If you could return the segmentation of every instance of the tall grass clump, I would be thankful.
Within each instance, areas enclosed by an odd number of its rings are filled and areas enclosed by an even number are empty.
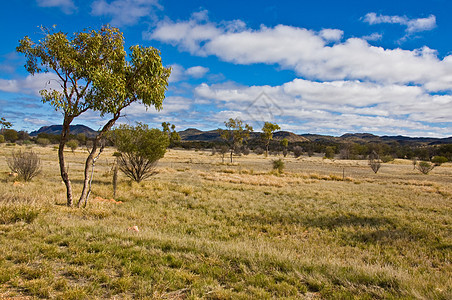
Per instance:
[[[18,174],[18,177],[28,182],[40,173],[41,169],[41,162],[38,156],[35,152],[31,151],[24,151],[24,153],[20,150],[16,152],[12,151],[12,158],[7,159],[7,163],[12,172]]]

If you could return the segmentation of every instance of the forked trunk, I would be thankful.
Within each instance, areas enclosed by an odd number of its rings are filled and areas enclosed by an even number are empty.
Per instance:
[[[68,138],[70,128],[70,124],[73,118],[69,117],[65,114],[60,140],[58,153],[60,169],[60,173],[63,181],[66,187],[67,193],[67,206],[73,206],[73,199],[71,182],[70,182],[65,163],[64,152],[64,148]]]
[[[85,163],[83,187],[81,195],[77,204],[79,208],[82,202],[86,206],[88,198],[90,191],[90,166],[92,165],[94,157],[96,153],[100,141],[106,132],[109,131],[121,114],[117,113],[106,123],[102,129],[98,134],[93,142],[93,147],[90,151]]]

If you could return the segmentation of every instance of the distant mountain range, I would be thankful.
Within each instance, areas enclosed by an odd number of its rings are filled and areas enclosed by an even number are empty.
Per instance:
[[[379,136],[367,133],[347,133],[339,137],[325,135],[309,134],[304,134],[298,135],[294,133],[286,131],[278,131],[273,134],[274,140],[280,140],[287,138],[289,142],[305,142],[309,141],[316,142],[331,142],[335,143],[348,142],[366,143],[373,142],[379,142],[386,143],[397,142],[401,144],[433,145],[438,144],[452,144],[452,137],[446,138],[434,138],[395,136]],[[219,130],[202,131],[195,128],[189,128],[179,132],[182,141],[195,141],[210,142],[221,141]],[[70,125],[70,134],[76,134],[83,133],[88,137],[94,137],[98,132],[84,125]],[[30,133],[30,136],[36,136],[40,133],[53,134],[60,134],[62,129],[62,125],[43,126],[38,130]],[[253,132],[249,135],[251,139],[260,138],[260,132]]]
[[[89,127],[84,125],[70,125],[70,134],[72,134],[76,135],[82,133],[91,138],[96,136],[97,132]],[[44,126],[39,129],[39,130],[31,132],[29,136],[36,136],[40,133],[50,134],[55,135],[60,135],[62,130],[62,125],[51,125],[49,126]]]

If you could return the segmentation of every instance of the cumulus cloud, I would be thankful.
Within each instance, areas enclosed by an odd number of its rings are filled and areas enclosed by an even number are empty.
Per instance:
[[[51,89],[62,90],[59,84],[57,75],[50,73],[39,73],[34,75],[29,75],[23,79],[13,79],[9,80],[5,79],[0,79],[0,91],[15,93],[19,92],[20,93],[31,94],[39,96],[39,91],[44,89],[53,88]]]
[[[257,30],[244,27],[241,21],[233,21],[228,23],[239,24],[232,29],[224,23],[214,23],[204,19],[200,21],[193,17],[186,21],[174,22],[170,20],[161,21],[153,31],[144,34],[144,38],[157,40],[177,46],[181,50],[200,56],[215,55],[224,61],[240,64],[252,64],[256,63],[277,64],[284,68],[295,70],[297,74],[306,78],[320,80],[347,80],[354,79],[364,81],[374,81],[384,83],[422,85],[431,91],[450,90],[452,86],[452,56],[448,56],[442,59],[438,58],[435,51],[427,47],[415,50],[387,49],[370,45],[364,38],[350,38],[341,42],[343,33],[339,30],[327,29],[317,32],[303,28],[283,25],[278,25],[271,28],[263,26]],[[379,38],[376,34],[372,38]]]
[[[92,3],[91,7],[92,9],[91,14],[95,16],[111,16],[111,24],[115,26],[120,26],[133,25],[137,23],[142,18],[146,16],[152,16],[155,9],[162,9],[157,0],[117,0],[111,1],[101,0],[97,0]]]
[[[452,110],[452,95],[431,95],[421,87],[392,84],[383,84],[355,81],[342,81],[318,82],[301,79],[295,79],[280,86],[253,86],[213,85],[201,84],[195,90],[196,96],[201,99],[208,99],[224,109],[217,116],[222,117],[236,114],[246,120],[254,120],[267,119],[269,115],[275,116],[275,121],[281,124],[292,124],[304,132],[316,132],[340,134],[354,131],[383,132],[387,134],[399,134],[409,132],[427,136],[445,136],[450,135],[447,128],[438,127],[435,123],[446,122],[450,123],[449,115]],[[263,91],[275,104],[270,114],[265,114],[265,103],[259,107],[254,107],[259,96]],[[275,106],[282,111],[275,115]],[[291,126],[283,127],[284,130],[293,130]],[[335,131],[329,132],[332,127]]]
[[[436,26],[436,17],[433,15],[428,16],[430,17],[424,18],[410,19],[405,16],[396,16],[378,15],[372,12],[365,15],[363,21],[371,25],[386,23],[389,24],[397,24],[401,25],[406,26],[406,32],[409,34],[417,32],[433,30]]]
[[[72,0],[37,0],[37,2],[38,6],[43,7],[58,7],[66,14],[71,14],[77,11],[77,8]]]
[[[169,82],[176,82],[186,80],[190,78],[202,78],[209,70],[208,68],[201,66],[196,66],[186,69],[182,66],[178,64],[175,64],[171,65],[171,69],[172,67],[171,75],[169,79]]]

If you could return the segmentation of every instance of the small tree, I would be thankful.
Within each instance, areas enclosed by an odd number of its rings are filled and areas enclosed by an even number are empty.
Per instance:
[[[72,152],[74,153],[77,148],[78,148],[79,144],[78,140],[74,139],[70,140],[69,140],[66,145],[70,148],[71,148]]]
[[[225,121],[226,130],[219,129],[220,135],[223,140],[228,144],[230,152],[230,162],[233,163],[233,156],[234,150],[242,145],[244,141],[248,138],[250,134],[253,130],[252,126],[243,123],[243,121],[238,119],[234,119],[230,118],[229,121]]]
[[[162,122],[163,132],[168,135],[169,141],[169,147],[173,147],[178,144],[181,140],[181,138],[179,134],[175,129],[176,126],[173,124],[168,123],[170,122]]]
[[[151,129],[145,124],[138,123],[136,127],[126,125],[122,125],[113,131],[112,136],[113,141],[121,155],[118,158],[119,168],[126,176],[135,181],[139,182],[155,174],[154,170],[158,160],[163,157],[169,144],[169,139],[167,135],[158,129]]]
[[[101,152],[102,148],[100,144],[105,135],[120,117],[124,109],[134,103],[140,103],[147,107],[154,107],[158,110],[162,108],[171,69],[163,67],[159,51],[151,47],[131,46],[129,55],[125,52],[123,35],[118,29],[108,26],[104,26],[99,30],[86,30],[69,37],[64,32],[56,32],[43,28],[44,38],[35,43],[28,37],[23,38],[16,50],[26,56],[26,70],[33,75],[42,72],[52,72],[60,88],[59,90],[49,88],[41,91],[42,101],[50,104],[57,110],[61,111],[63,115],[63,121],[58,152],[61,177],[66,186],[67,206],[73,206],[72,186],[67,170],[64,154],[64,148],[69,138],[70,126],[73,120],[88,111],[98,112],[101,117],[109,115],[108,120],[99,131],[97,135],[93,140],[93,145],[85,162],[83,186],[78,205],[87,202],[90,184],[90,169],[97,154]]]
[[[372,151],[372,152],[369,156],[369,158],[368,163],[371,168],[374,172],[376,174],[379,170],[381,166],[381,161],[378,154],[374,151]]]
[[[218,148],[218,152],[222,155],[222,163],[224,163],[225,154],[228,153],[229,149],[230,148],[226,145],[221,145],[219,149]]]
[[[283,173],[284,167],[285,169],[285,164],[283,160],[281,159],[276,159],[278,160],[274,160],[272,161],[273,169],[274,170],[276,170],[279,174]]]
[[[4,143],[5,141],[5,140],[4,136],[0,134],[0,143]]]
[[[280,142],[280,144],[283,148],[283,156],[286,157],[288,153],[288,148],[287,150],[289,142],[287,138],[283,138]]]
[[[50,140],[46,138],[37,138],[36,141],[37,144],[44,147],[50,144]]]
[[[262,132],[261,136],[265,143],[266,149],[265,153],[265,157],[269,156],[268,155],[270,141],[273,139],[273,134],[275,131],[280,129],[280,127],[278,124],[269,122],[265,122],[262,128],[263,134]]]
[[[333,159],[335,154],[334,148],[330,146],[327,146],[325,149],[325,153],[324,157],[328,159]]]
[[[13,129],[5,129],[4,131],[3,129],[3,134],[6,141],[13,143],[17,141],[19,137],[17,131]]]
[[[435,165],[430,163],[431,162],[424,161],[420,161],[416,166],[417,169],[422,173],[426,175],[427,174],[435,167]]]
[[[40,173],[41,167],[41,162],[38,156],[35,152],[31,151],[27,152],[23,152],[20,150],[17,152],[13,152],[11,158],[7,159],[7,163],[12,172],[17,173],[19,178],[20,178],[27,182]]]
[[[300,157],[303,153],[303,149],[299,146],[297,146],[293,148],[293,153],[295,158],[296,158]]]
[[[433,162],[435,166],[439,166],[443,164],[444,163],[448,162],[448,159],[446,157],[442,156],[434,156],[431,161],[432,161],[432,164]]]

